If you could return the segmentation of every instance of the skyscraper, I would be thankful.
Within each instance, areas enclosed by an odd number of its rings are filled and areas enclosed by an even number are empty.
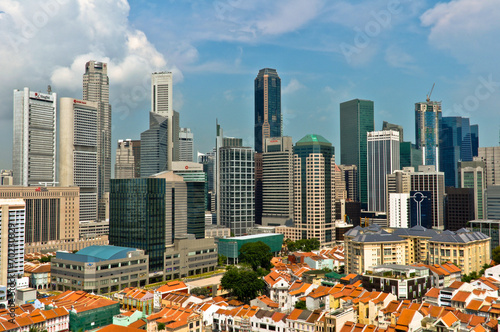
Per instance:
[[[98,189],[98,220],[106,220],[107,199],[105,197],[105,193],[109,192],[109,182],[111,177],[111,106],[109,103],[109,79],[107,75],[107,64],[102,62],[92,61],[86,62],[85,69],[85,73],[83,76],[83,99],[97,103],[97,145]]]
[[[368,211],[386,211],[386,176],[392,173],[400,168],[400,164],[399,160],[400,156],[399,147],[400,149],[399,132],[391,130],[386,131],[380,131],[368,132],[367,141],[367,172],[368,204]]]
[[[173,106],[173,100],[172,96],[173,90],[172,72],[157,72],[152,74],[152,93],[151,104],[152,102],[151,112],[167,118],[166,141],[166,155],[167,161],[166,166],[166,170],[170,170],[172,161],[179,161],[179,134],[180,130],[179,125],[179,113],[174,111]]]
[[[383,131],[390,130],[397,131],[399,134],[399,141],[402,142],[404,141],[403,132],[403,127],[399,125],[390,123],[386,121],[383,121],[382,130]]]
[[[423,155],[422,160],[424,165],[434,165],[436,170],[439,170],[439,132],[442,113],[441,108],[441,102],[437,102],[428,100],[425,102],[419,102],[415,104],[415,131],[417,148],[421,150]]]
[[[457,165],[459,161],[472,161],[473,157],[471,125],[470,127],[469,118],[457,117],[442,117],[440,127],[439,138],[440,150],[439,156],[440,170],[445,173],[445,186],[458,187],[457,174],[458,176]]]
[[[436,171],[434,165],[429,165],[427,166],[421,166],[418,168],[418,172],[411,172],[410,210],[412,215],[412,223],[415,219],[414,218],[415,207],[416,201],[420,201],[422,209],[425,213],[427,201],[430,203],[430,217],[426,217],[428,221],[427,226],[424,222],[424,218],[422,215],[422,226],[430,228],[431,227],[439,229],[444,229],[444,200],[445,194],[444,177],[444,173]],[[419,191],[422,195],[416,195]],[[415,224],[411,224],[413,227]]]
[[[347,193],[347,198],[352,201],[358,201],[359,198],[358,193],[358,174],[356,165],[338,165],[342,173],[342,177],[345,185],[345,189]]]
[[[117,145],[115,167],[115,179],[136,178],[140,177],[140,158],[141,140],[136,140],[127,139],[125,140],[119,140]]]
[[[367,100],[354,99],[340,104],[340,128],[341,150],[341,163],[345,165],[356,165],[358,170],[358,189],[359,201],[364,205],[368,204],[367,191],[367,133],[374,130],[374,105],[373,101]]]
[[[168,120],[169,119],[157,113],[150,112],[149,129],[141,133],[140,169],[140,173],[141,177],[147,177],[163,171],[168,170],[168,154],[167,150],[168,141],[167,143]]]
[[[486,216],[486,204],[485,193],[486,183],[484,174],[485,170],[484,162],[479,160],[475,160],[473,161],[463,161],[459,162],[459,182],[460,188],[474,188],[474,194],[475,219],[484,219]]]
[[[260,69],[254,83],[255,89],[255,128],[254,132],[255,138],[255,151],[262,154],[265,138],[278,137],[282,136],[281,96],[281,80],[275,69],[268,68]]]
[[[284,225],[286,221],[293,218],[293,147],[292,138],[288,136],[273,138],[266,138],[265,143],[264,152],[262,156],[262,224],[271,226]]]
[[[60,125],[59,154],[59,182],[61,187],[76,186],[80,187],[80,208],[79,221],[97,221],[98,186],[98,154],[97,150],[98,138],[98,103],[70,98],[61,98],[60,103]]]
[[[183,161],[192,162],[193,160],[193,150],[194,136],[190,128],[180,128],[179,135],[179,161]]]
[[[308,239],[317,238],[322,246],[332,245],[335,241],[335,208],[334,185],[332,181],[332,169],[335,165],[335,150],[331,143],[321,136],[312,134],[304,137],[296,143],[293,149],[294,155],[294,223],[299,232],[299,239]]]
[[[57,97],[56,93],[46,93],[32,92],[28,87],[23,90],[14,90],[13,138],[13,184],[25,186],[38,185],[43,182],[53,186],[56,179],[56,127],[57,105]]]
[[[488,187],[494,185],[500,185],[500,146],[496,146],[494,147],[480,147],[478,150],[478,155],[480,159],[484,162],[486,173],[485,171],[486,185]]]

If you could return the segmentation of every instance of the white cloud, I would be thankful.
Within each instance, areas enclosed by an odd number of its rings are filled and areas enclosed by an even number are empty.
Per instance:
[[[293,78],[289,83],[287,86],[282,89],[282,94],[286,95],[287,94],[291,94],[301,89],[305,88],[297,79]]]
[[[415,59],[409,54],[399,47],[395,45],[390,45],[386,50],[385,55],[385,59],[388,64],[393,67],[402,69],[407,72],[413,73],[418,70]]]

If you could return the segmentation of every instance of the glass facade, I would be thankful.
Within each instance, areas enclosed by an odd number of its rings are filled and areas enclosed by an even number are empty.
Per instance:
[[[416,103],[415,108],[415,124],[416,144],[418,149],[422,150],[424,165],[432,165],[436,166],[436,170],[439,170],[438,160],[439,146],[439,135],[440,123],[442,114],[441,109],[441,103],[439,102],[428,101],[423,103]]]
[[[433,228],[432,207],[432,191],[410,191],[410,228],[418,225],[422,226],[426,228]]]
[[[422,165],[422,153],[415,145],[410,142],[400,142],[400,168],[403,169],[403,167],[413,167],[418,170],[418,166]]]
[[[340,104],[340,118],[341,152],[341,163],[345,165],[356,165],[358,169],[358,190],[359,199],[365,206],[368,202],[367,195],[367,133],[374,130],[374,105],[373,101],[367,100],[354,99]]]
[[[255,88],[255,128],[254,132],[255,136],[255,151],[259,153],[263,153],[263,146],[265,138],[276,137],[281,137],[282,135],[281,97],[281,80],[275,69],[265,68],[260,70],[254,82]]]
[[[168,164],[167,146],[168,134],[167,136],[168,128],[168,120],[167,118],[155,113],[150,113],[150,129],[147,130],[141,133],[140,167],[140,173],[141,177],[146,177],[167,170]]]
[[[149,268],[150,272],[163,270],[163,258],[166,242],[166,202],[165,198],[166,190],[166,184],[165,179],[159,178],[142,178],[138,179],[111,179],[110,206],[109,243],[116,246],[144,249],[149,258]]]

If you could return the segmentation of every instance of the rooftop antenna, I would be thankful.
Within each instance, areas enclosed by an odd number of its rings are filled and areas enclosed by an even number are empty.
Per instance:
[[[429,102],[430,102],[430,98],[434,88],[435,84],[434,82],[433,85],[430,91],[427,95],[426,101]]]
[[[47,88],[47,93],[50,94],[51,94],[52,90],[51,85],[48,85]]]

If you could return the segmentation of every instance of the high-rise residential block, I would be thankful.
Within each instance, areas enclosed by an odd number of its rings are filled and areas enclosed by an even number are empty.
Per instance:
[[[149,271],[159,273],[163,271],[165,247],[173,243],[176,236],[187,234],[187,188],[186,183],[182,177],[171,172],[164,172],[154,177],[134,179],[111,179],[110,207],[109,244],[145,250],[149,257]]]
[[[24,255],[25,233],[25,202],[21,199],[0,199],[0,228],[1,232],[0,249],[0,285],[8,285],[8,289],[13,292],[12,296],[16,297],[16,287],[18,279],[22,278],[24,273]]]
[[[437,102],[428,100],[425,102],[419,102],[415,104],[415,131],[417,148],[421,150],[423,165],[434,165],[436,170],[439,170],[439,133],[441,117],[442,117],[441,102]]]
[[[468,222],[474,220],[475,220],[474,193],[474,188],[464,188],[446,187],[446,223],[445,228],[452,231],[456,231],[462,228],[468,227]]]
[[[45,184],[50,185],[54,185],[56,180],[56,128],[57,106],[57,97],[56,93],[43,93],[30,91],[29,87],[22,90],[14,90],[13,135],[13,184],[18,185],[27,186]]]
[[[418,172],[411,172],[411,187],[410,198],[414,197],[413,200],[420,201],[423,199],[430,199],[431,207],[431,215],[432,227],[438,229],[444,229],[444,200],[445,194],[444,177],[444,173],[436,171],[434,165],[426,165],[418,167]],[[420,191],[422,195],[415,196]],[[425,193],[429,191],[429,194]]]
[[[400,151],[399,132],[390,130],[385,131],[380,131],[368,132],[367,137],[367,178],[368,200],[368,211],[386,211],[386,176],[392,173],[400,168]]]
[[[218,165],[219,178],[217,190],[217,224],[230,228],[232,233],[236,236],[240,236],[246,234],[248,229],[254,226],[255,220],[255,210],[254,195],[255,185],[254,152],[252,148],[248,147],[227,147],[223,146],[217,150],[219,164]]]
[[[98,141],[98,103],[70,98],[61,98],[60,105],[59,174],[59,184],[63,187],[76,186],[80,188],[80,202],[79,221],[97,221],[98,189],[98,153],[97,149]]]
[[[107,64],[102,62],[90,61],[85,64],[85,72],[83,76],[83,100],[85,100],[97,103],[97,144],[98,190],[98,220],[105,220],[107,208],[105,193],[109,191],[109,182],[111,178],[111,163],[112,159],[111,154],[111,106],[109,103],[109,79],[107,75]]]
[[[167,168],[164,170],[169,170],[173,161],[179,161],[179,134],[180,130],[179,125],[179,113],[174,111],[173,106],[173,100],[172,96],[173,90],[172,72],[157,72],[152,74],[152,78],[151,82],[152,86],[151,90],[152,94],[151,103],[152,103],[151,112],[159,115],[167,119],[166,138],[166,148]]]
[[[363,205],[367,205],[368,201],[367,182],[367,133],[374,131],[374,105],[373,101],[367,100],[354,99],[340,104],[340,129],[341,151],[341,163],[345,165],[356,165],[358,172],[358,199]]]
[[[445,173],[445,185],[456,187],[458,186],[458,176],[457,165],[459,161],[473,161],[472,132],[469,118],[457,117],[442,117],[440,125],[439,140],[440,147],[439,148],[439,156],[440,170]]]
[[[115,179],[136,178],[140,177],[140,162],[141,140],[136,140],[127,139],[125,140],[119,140],[117,145],[115,167]]]
[[[493,147],[482,147],[478,148],[478,157],[485,163],[485,167],[486,173],[485,172],[486,183],[487,188],[492,185],[500,185],[500,146]]]
[[[292,138],[288,136],[273,138],[266,138],[264,148],[262,164],[263,173],[262,192],[262,224],[268,226],[273,226],[284,225],[286,221],[293,218],[293,147]]]
[[[293,149],[294,157],[294,223],[300,235],[300,239],[308,239],[317,238],[322,246],[332,245],[335,241],[335,208],[334,185],[332,181],[332,171],[335,165],[335,150],[331,143],[321,136],[312,134],[304,137],[296,143]]]
[[[266,138],[282,136],[281,94],[281,80],[275,69],[268,68],[260,69],[254,83],[255,89],[255,95],[254,99],[255,107],[255,128],[254,132],[255,138],[255,151],[258,153],[262,153],[264,149],[264,143]]]
[[[479,160],[473,161],[463,161],[459,162],[459,184],[460,188],[474,188],[474,194],[475,219],[484,219],[486,216],[486,202],[485,195],[486,183],[484,173],[484,162]]]
[[[190,128],[180,128],[179,135],[179,161],[183,161],[192,162],[193,160],[193,152],[194,136]]]

